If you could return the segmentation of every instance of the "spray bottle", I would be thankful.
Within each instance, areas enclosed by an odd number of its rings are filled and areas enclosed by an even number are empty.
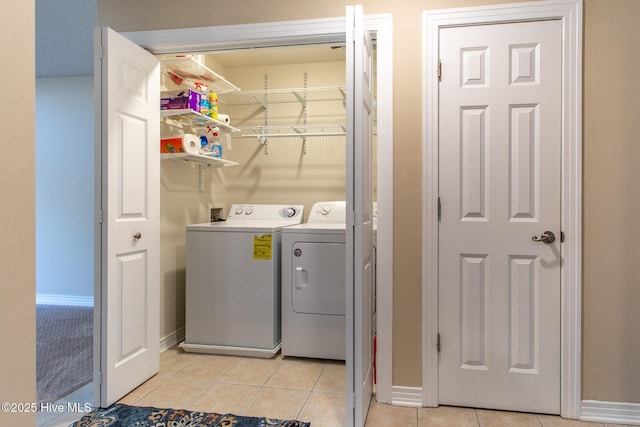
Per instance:
[[[199,82],[195,82],[196,87],[197,91],[201,94],[200,109],[200,114],[208,116],[210,113],[210,105],[207,86],[205,83]]]

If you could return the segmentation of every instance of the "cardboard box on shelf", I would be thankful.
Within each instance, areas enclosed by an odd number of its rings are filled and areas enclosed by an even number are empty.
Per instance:
[[[167,110],[190,109],[199,112],[200,110],[201,96],[198,92],[188,89],[187,90],[165,91],[161,93],[161,110]]]

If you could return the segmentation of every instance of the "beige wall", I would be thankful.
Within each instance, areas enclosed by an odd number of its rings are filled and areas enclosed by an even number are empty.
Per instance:
[[[0,105],[0,143],[3,148],[3,154],[0,158],[0,260],[0,355],[0,402],[34,402],[36,397],[35,376],[35,150],[34,110],[35,90],[35,55],[34,1],[21,2],[0,2],[0,51],[11,52],[12,76],[0,80],[0,91],[2,98]],[[35,414],[13,414],[2,411],[0,415],[0,425],[30,426],[35,425]]]
[[[305,206],[304,218],[306,219],[314,202],[322,200],[345,200],[345,136],[330,136],[319,138],[309,138],[306,145],[306,154],[302,153],[302,142],[300,138],[269,138],[267,155],[264,148],[255,138],[233,138],[233,150],[225,150],[225,158],[239,162],[240,166],[224,170],[227,183],[228,203],[252,203],[301,204]],[[333,62],[290,64],[228,68],[224,75],[244,90],[257,90],[264,89],[266,74],[270,89],[299,88],[304,87],[304,75],[306,71],[308,87],[345,86],[345,62]],[[342,101],[308,103],[308,124],[345,124],[345,110]],[[228,104],[220,105],[232,118],[234,126],[255,126],[264,124],[263,109],[256,104],[245,106]],[[268,119],[270,125],[302,124],[302,109],[299,103],[270,104]],[[233,97],[221,95],[219,99],[232,101]]]
[[[640,403],[640,371],[636,366],[640,358],[640,263],[636,260],[640,253],[640,226],[634,222],[634,215],[640,208],[640,85],[638,81],[640,54],[636,44],[640,37],[640,3],[636,0],[589,0],[585,2],[584,107],[584,192],[583,373],[584,399]]]
[[[160,172],[160,212],[161,216],[160,237],[160,310],[162,314],[160,320],[160,338],[166,337],[184,327],[185,309],[185,268],[186,240],[185,225],[208,221],[208,203],[224,201],[226,197],[223,178],[218,169],[208,168],[203,169],[202,181],[198,165],[175,161],[162,161]],[[180,130],[165,123],[161,127],[162,136],[171,136],[186,132],[193,133],[193,129]],[[179,88],[167,77],[163,74],[161,90],[173,90]]]
[[[636,21],[640,14],[638,0],[585,0],[584,51],[585,55],[584,88],[584,208],[583,399],[640,403],[640,372],[633,361],[640,360],[640,343],[636,331],[640,323],[640,311],[633,306],[640,300],[639,267],[631,257],[638,254],[637,243],[640,239],[640,228],[632,222],[632,215],[640,206],[638,167],[634,163],[639,159],[638,120],[640,89],[634,76],[640,62],[635,42],[640,36]],[[421,366],[421,245],[419,229],[421,222],[421,186],[416,182],[421,173],[421,121],[424,114],[421,110],[421,12],[426,9],[447,8],[513,2],[489,0],[408,0],[400,2],[361,0],[368,14],[392,13],[394,30],[394,201],[394,314],[393,381],[395,385],[420,386]],[[167,0],[98,0],[98,23],[122,31],[203,26],[343,16],[346,1],[305,2],[303,8],[296,0],[226,2],[206,0],[171,1]]]

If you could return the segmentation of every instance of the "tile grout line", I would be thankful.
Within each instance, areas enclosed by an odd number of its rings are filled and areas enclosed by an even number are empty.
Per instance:
[[[256,386],[257,388],[256,392],[252,395],[250,399],[245,403],[241,409],[241,413],[244,414],[248,406],[253,402],[263,389],[264,388],[264,384],[260,386]]]
[[[180,380],[180,378],[176,377],[177,374],[193,364],[196,360],[189,360],[185,360],[185,365],[176,370],[171,374],[165,377],[159,378],[162,380],[159,384],[137,399],[131,404],[135,405],[136,404],[151,393],[156,390],[162,385],[166,384],[167,380],[174,378]],[[176,350],[171,357],[174,358],[174,362],[179,359],[183,358],[182,353],[178,350]],[[184,404],[184,409],[194,401],[192,400]],[[143,383],[139,387],[143,385],[153,378],[153,376]],[[155,375],[159,375],[161,367],[160,366],[158,373]],[[160,360],[161,365],[163,360]],[[166,358],[170,356],[165,356]],[[135,388],[132,392],[136,390]],[[170,351],[170,349],[166,351]]]
[[[263,389],[265,385],[277,370],[281,367],[283,363],[283,359],[280,359],[280,363],[278,365],[274,370],[265,380],[262,385],[258,386],[257,385],[255,386],[259,388],[257,390],[251,398],[245,403],[241,409],[241,413],[245,413],[245,411],[249,405],[249,404],[253,402]],[[275,358],[279,357],[277,354]]]
[[[326,368],[327,364],[323,364],[322,369],[320,373],[316,379],[313,385],[309,391],[295,418],[295,419],[299,420],[302,413],[311,396],[311,394],[315,389],[317,385],[320,378],[324,372]]]
[[[162,380],[159,384],[148,391],[136,399],[132,402],[131,401],[131,405],[134,405],[143,398],[145,397],[153,391],[157,389],[158,387],[166,382],[167,378],[159,378]],[[118,403],[121,401],[140,387],[152,379],[150,378],[142,384],[117,401],[115,402]]]
[[[226,374],[227,374],[236,366],[239,364],[242,359],[235,357],[233,357],[234,362],[215,380],[210,384],[210,386],[199,395],[190,402],[188,406],[192,404],[199,398],[212,388],[215,384],[226,384],[220,381]],[[242,410],[246,409],[246,407],[255,397],[262,388],[261,385],[256,392],[247,403],[243,406]],[[227,384],[240,385],[247,385],[245,384],[237,384],[229,383]]]
[[[192,400],[185,404],[184,410],[188,410],[186,409],[201,397],[208,391],[214,386],[213,385],[217,383],[217,381],[213,381],[199,394],[192,399]]]
[[[297,420],[299,420],[301,414],[311,395],[312,391],[313,390],[306,391],[307,393],[307,394],[303,403],[297,413],[294,419]]]
[[[216,379],[212,380],[210,385],[199,395],[192,400],[187,406],[187,407],[194,403],[196,401],[211,389],[214,385],[221,384],[225,384],[220,382],[220,381],[238,362],[239,361],[234,359],[234,362],[217,377]]]

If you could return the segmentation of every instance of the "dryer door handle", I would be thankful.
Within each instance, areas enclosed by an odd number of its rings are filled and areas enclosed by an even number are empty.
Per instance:
[[[296,267],[295,272],[295,286],[297,289],[301,289],[305,287],[308,287],[309,283],[308,282],[308,271],[304,269],[301,267]]]

